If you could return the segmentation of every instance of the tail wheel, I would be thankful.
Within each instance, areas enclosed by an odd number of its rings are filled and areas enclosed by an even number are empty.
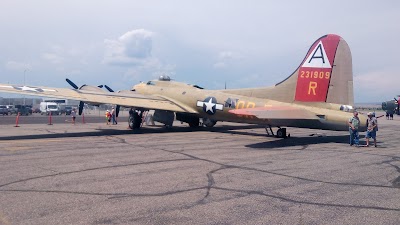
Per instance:
[[[279,138],[286,138],[287,137],[286,134],[286,128],[279,128],[276,133],[276,136]]]

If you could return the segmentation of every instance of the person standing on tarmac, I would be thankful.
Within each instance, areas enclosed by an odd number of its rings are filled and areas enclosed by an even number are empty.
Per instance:
[[[111,116],[112,114],[112,121],[113,125],[116,125],[117,124],[116,117],[116,112],[114,107],[112,107]]]
[[[76,110],[74,107],[71,112],[72,122],[75,126],[76,114]]]
[[[377,119],[374,115],[374,113],[370,112],[366,115],[368,116],[367,123],[366,141],[366,147],[369,147],[369,138],[372,138],[374,141],[374,146],[377,147],[376,138],[376,132],[378,129]]]
[[[348,122],[349,127],[350,139],[350,146],[352,146],[355,144],[358,148],[359,144],[359,135],[358,128],[359,130],[360,121],[358,116],[358,112],[354,110],[353,117],[350,118]]]

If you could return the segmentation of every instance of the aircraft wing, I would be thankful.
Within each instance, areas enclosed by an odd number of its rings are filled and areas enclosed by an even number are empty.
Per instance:
[[[260,119],[300,119],[315,120],[319,120],[319,117],[317,116],[313,113],[305,109],[299,108],[300,107],[288,106],[274,106],[269,106],[255,108],[253,108],[237,109],[231,110],[228,112],[239,115],[252,116],[258,117],[256,118]]]
[[[95,90],[97,89],[86,90],[62,88],[54,88],[35,86],[27,86],[4,84],[0,84],[0,92],[5,92],[26,95],[40,96],[57,98],[78,100],[89,103],[108,104],[113,104],[128,107],[137,107],[149,109],[155,109],[172,111],[177,112],[197,113],[189,107],[176,103],[171,100],[164,98],[160,96],[144,95],[133,92],[124,92],[120,93],[116,92],[106,92],[101,89]]]

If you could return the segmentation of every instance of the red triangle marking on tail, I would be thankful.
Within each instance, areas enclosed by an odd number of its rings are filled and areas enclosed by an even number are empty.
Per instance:
[[[341,38],[337,35],[330,34],[323,37],[316,41],[310,49],[301,65],[299,69],[295,97],[295,101],[310,102],[325,102],[326,100],[330,80],[336,51],[339,42]]]

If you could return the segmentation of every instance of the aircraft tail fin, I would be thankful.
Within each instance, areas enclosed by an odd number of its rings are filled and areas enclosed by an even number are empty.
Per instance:
[[[305,58],[300,66],[297,70],[295,76],[297,79],[294,98],[294,101],[307,102],[323,102],[350,105],[353,105],[354,101],[353,96],[353,82],[351,54],[347,43],[339,36],[331,34],[322,37],[315,42],[311,47]]]
[[[349,105],[354,105],[353,86],[352,61],[351,53],[348,45],[344,39],[337,35],[333,34],[329,34],[321,37],[313,43],[299,67],[287,78],[273,87],[263,88],[254,88],[238,90],[230,93],[241,94],[254,97],[266,98],[284,102],[322,102]]]

